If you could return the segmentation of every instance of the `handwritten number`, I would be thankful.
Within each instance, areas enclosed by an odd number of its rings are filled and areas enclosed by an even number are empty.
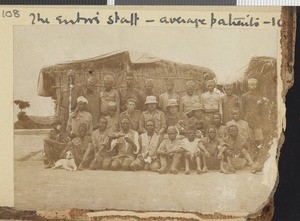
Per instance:
[[[6,18],[10,18],[13,17],[18,18],[20,17],[19,10],[13,9],[15,10],[9,11],[2,10],[2,17],[4,18],[8,17]]]
[[[17,10],[13,10],[14,16],[14,17],[19,18],[20,16],[19,11]]]

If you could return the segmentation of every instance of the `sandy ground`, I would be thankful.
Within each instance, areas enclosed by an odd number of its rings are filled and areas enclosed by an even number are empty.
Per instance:
[[[20,209],[51,210],[64,210],[72,208],[91,209],[110,209],[143,211],[147,210],[154,211],[217,211],[224,212],[237,211],[241,212],[246,211],[254,211],[267,200],[271,190],[268,186],[262,184],[265,178],[262,173],[256,174],[252,174],[247,171],[240,171],[236,174],[230,175],[222,174],[218,172],[212,172],[200,175],[195,174],[194,172],[190,175],[184,175],[183,172],[177,175],[168,174],[162,175],[155,173],[143,171],[139,172],[111,171],[66,171],[61,169],[55,170],[47,170],[43,168],[43,164],[41,160],[42,136],[30,135],[15,135],[15,208]]]

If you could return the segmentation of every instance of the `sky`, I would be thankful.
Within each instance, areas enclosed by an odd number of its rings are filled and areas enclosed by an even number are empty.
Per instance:
[[[183,28],[141,27],[126,27],[84,26],[14,26],[14,99],[18,99],[30,101],[31,107],[25,111],[28,115],[47,116],[54,114],[54,106],[51,98],[37,96],[37,85],[39,73],[42,67],[74,60],[85,59],[116,51],[126,50],[152,54],[157,57],[168,60],[181,63],[202,66],[212,69],[215,73],[219,83],[233,82],[238,79],[251,58],[255,56],[264,56],[277,57],[277,31],[273,30],[236,30]],[[15,113],[19,110],[15,106]]]

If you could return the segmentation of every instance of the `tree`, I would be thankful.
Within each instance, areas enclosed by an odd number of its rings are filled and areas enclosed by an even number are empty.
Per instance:
[[[14,100],[14,104],[15,102],[16,106],[17,104],[20,110],[20,112],[24,110],[25,109],[30,107],[30,105],[29,101],[18,100]]]

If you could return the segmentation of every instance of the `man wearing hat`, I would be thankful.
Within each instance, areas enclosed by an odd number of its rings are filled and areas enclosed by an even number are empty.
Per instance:
[[[165,115],[162,111],[158,110],[157,109],[157,105],[158,103],[155,96],[148,96],[146,99],[145,105],[147,105],[147,110],[143,112],[142,113],[139,122],[140,132],[143,133],[147,132],[147,130],[145,128],[146,123],[149,119],[153,119],[155,123],[155,132],[159,134],[159,135],[163,135],[165,133],[166,129],[166,120]]]
[[[120,116],[127,115],[129,117],[130,121],[130,128],[136,131],[140,130],[139,129],[139,120],[141,115],[141,111],[140,110],[136,110],[137,104],[138,103],[137,99],[133,98],[129,98],[128,100],[127,98],[127,110],[121,113]]]
[[[142,103],[144,104],[146,100],[146,97],[149,96],[155,96],[158,101],[158,95],[155,94],[153,90],[154,88],[154,84],[152,79],[147,79],[145,84],[144,86],[145,90],[143,91],[141,91],[141,95]],[[142,109],[144,112],[147,109],[144,105]]]
[[[193,81],[187,81],[186,86],[186,95],[182,96],[180,100],[180,112],[184,114],[186,114],[191,111],[192,107],[194,104],[195,103],[201,103],[200,97],[194,94],[195,89],[195,85]]]
[[[97,129],[100,115],[100,106],[101,100],[99,95],[95,92],[95,88],[96,80],[94,77],[89,77],[87,81],[86,88],[86,90],[84,96],[88,101],[87,110],[91,113],[92,117],[93,126],[93,130]]]
[[[81,96],[77,98],[77,106],[74,112],[70,115],[67,125],[67,131],[70,135],[71,138],[77,137],[79,135],[78,132],[79,125],[83,123],[86,124],[87,128],[87,134],[90,135],[92,134],[93,130],[92,119],[92,115],[88,112],[86,111],[88,102],[86,98],[82,96]]]
[[[215,80],[209,80],[206,82],[206,86],[207,92],[206,92],[201,95],[201,101],[202,99],[205,115],[206,117],[210,119],[210,122],[212,122],[214,112],[215,113],[220,113],[222,116],[222,104],[221,95],[214,90],[216,86],[216,84]]]
[[[105,120],[106,119],[108,123],[107,126],[107,130],[108,134],[116,133],[119,132],[119,114],[117,112],[117,106],[116,102],[108,102],[107,106],[108,110],[108,114],[109,115],[105,116]]]
[[[128,73],[126,76],[125,83],[126,81],[126,88],[121,89],[120,92],[120,101],[121,111],[125,111],[126,109],[127,99],[132,98],[138,99],[136,100],[138,101],[137,108],[138,110],[142,110],[143,108],[143,104],[140,91],[135,88],[134,87],[134,78],[133,73]]]
[[[188,121],[188,126],[194,129],[196,133],[196,137],[199,138],[201,138],[206,135],[206,130],[209,124],[210,124],[209,119],[206,118],[204,114],[204,109],[202,104],[200,103],[194,103],[190,112],[186,114],[192,116]]]
[[[167,108],[167,112],[165,113],[166,117],[166,123],[167,127],[174,126],[178,129],[179,135],[185,135],[188,124],[188,119],[186,115],[180,113],[179,110],[179,105],[177,99],[169,99],[168,101]]]
[[[78,85],[76,85],[75,77],[76,75],[74,70],[69,70],[67,74],[67,82],[61,86],[61,92],[59,95],[58,100],[59,114],[60,120],[62,124],[63,129],[66,129],[67,123],[69,118],[69,114],[70,110],[73,111],[75,110],[77,103],[77,99],[78,97],[83,95],[82,86]]]
[[[64,131],[61,124],[58,119],[55,119],[55,120],[52,125],[52,131],[51,129],[49,133],[44,139],[44,144],[45,160],[45,164],[46,164],[45,168],[51,168],[56,161],[59,160],[66,146],[68,141],[70,141],[69,137],[68,139],[68,134]]]
[[[159,96],[159,105],[160,109],[166,112],[167,110],[168,101],[171,99],[176,99],[179,104],[180,98],[179,94],[173,91],[175,85],[173,80],[172,79],[168,79],[166,82],[166,87],[167,91]]]
[[[115,89],[113,88],[114,80],[112,76],[110,75],[106,75],[104,78],[104,92],[103,90],[100,94],[101,102],[101,116],[103,117],[108,115],[108,103],[111,102],[115,102],[117,106],[117,112],[119,115],[120,111],[120,99],[119,92]]]

